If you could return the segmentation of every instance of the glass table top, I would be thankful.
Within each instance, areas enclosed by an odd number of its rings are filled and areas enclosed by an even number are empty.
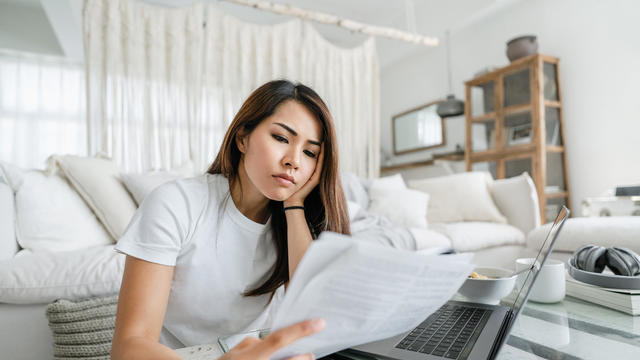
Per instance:
[[[529,301],[516,321],[509,337],[497,357],[501,360],[522,359],[640,359],[640,316],[633,316],[568,296],[563,301],[555,304],[543,304]]]

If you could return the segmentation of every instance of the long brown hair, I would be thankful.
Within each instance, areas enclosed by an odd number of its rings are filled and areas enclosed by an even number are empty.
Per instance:
[[[338,172],[338,156],[336,136],[332,117],[325,103],[315,91],[300,83],[295,84],[286,80],[277,80],[266,83],[254,91],[243,104],[233,120],[228,130],[215,160],[207,172],[211,174],[221,174],[229,179],[231,186],[238,180],[238,166],[242,155],[236,144],[237,135],[247,136],[266,118],[272,115],[281,103],[292,100],[306,107],[322,125],[322,135],[324,159],[320,181],[304,201],[306,220],[313,238],[316,239],[322,231],[330,231],[349,235],[350,230],[345,197],[341,185]],[[277,254],[274,270],[264,283],[246,292],[244,296],[256,296],[273,292],[280,286],[289,280],[289,273],[286,218],[282,209],[282,202],[271,200],[268,206],[270,210],[273,239]]]

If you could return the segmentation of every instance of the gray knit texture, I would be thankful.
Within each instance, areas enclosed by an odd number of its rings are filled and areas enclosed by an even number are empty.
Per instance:
[[[84,359],[97,360],[110,359],[111,344],[113,336],[118,296],[111,296],[74,301],[60,299],[48,305],[46,313],[53,336],[54,343],[53,347],[55,360],[75,360]]]

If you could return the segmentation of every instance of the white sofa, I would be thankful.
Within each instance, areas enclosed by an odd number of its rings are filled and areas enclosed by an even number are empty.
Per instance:
[[[490,176],[479,173],[451,174],[424,180],[410,180],[408,188],[399,174],[381,179],[383,191],[382,200],[376,200],[380,193],[376,186],[377,180],[364,180],[351,175],[343,177],[342,182],[349,204],[357,203],[359,208],[364,208],[375,215],[386,216],[393,222],[400,217],[400,222],[395,221],[396,226],[403,225],[402,219],[413,215],[422,203],[413,199],[421,192],[431,192],[428,202],[428,224],[409,227],[415,241],[415,249],[419,250],[430,247],[450,247],[460,252],[474,252],[474,264],[512,268],[515,259],[533,253],[526,248],[526,235],[541,224],[536,190],[532,180],[528,174],[504,180],[492,180]],[[449,215],[431,214],[432,212],[449,213]],[[387,188],[390,196],[383,196]],[[480,209],[490,214],[479,214]],[[451,185],[454,190],[443,188]],[[464,220],[465,216],[475,220]],[[407,247],[404,243],[396,247]]]
[[[35,250],[21,249],[17,241],[15,198],[12,188],[2,182],[0,175],[0,320],[0,347],[3,351],[3,358],[14,359],[43,359],[52,357],[52,338],[45,315],[46,304],[58,298],[75,299],[116,293],[119,289],[123,267],[124,256],[113,251],[113,243],[61,251]],[[520,177],[492,182],[490,192],[493,200],[511,228],[519,233],[519,240],[494,242],[491,237],[497,230],[488,223],[475,223],[443,224],[431,223],[428,228],[397,229],[396,233],[411,234],[413,241],[391,244],[400,247],[421,249],[434,246],[452,246],[463,251],[473,251],[475,255],[474,262],[480,265],[488,265],[512,268],[514,260],[518,257],[531,255],[533,251],[524,240],[527,233],[531,232],[533,239],[545,229],[537,227],[540,223],[535,188],[527,174]],[[74,159],[82,170],[111,182],[94,187],[81,186],[83,180],[73,177],[69,181],[81,188],[85,198],[110,234],[120,222],[120,232],[131,214],[131,203],[140,202],[146,192],[169,177],[161,174],[144,175],[143,181],[138,181],[139,187],[131,186],[135,181],[128,183],[131,195],[126,190],[121,181],[114,176],[115,169],[110,165],[89,159]],[[359,180],[349,181],[347,176],[342,179],[346,194],[352,204],[369,199],[368,192]],[[561,257],[568,257],[571,249],[564,246],[565,252]],[[110,167],[111,175],[104,175],[104,166]],[[119,213],[109,215],[109,208]],[[124,193],[129,199],[117,198]],[[100,196],[106,203],[100,204]],[[533,250],[537,243],[533,242]]]
[[[108,159],[64,157],[50,158],[47,171],[25,170],[0,162],[0,320],[0,348],[4,359],[53,359],[53,339],[45,314],[47,304],[61,298],[74,300],[117,293],[120,287],[125,257],[113,250],[115,241],[124,230],[136,208],[136,203],[156,186],[165,181],[192,174],[189,164],[175,172],[157,172],[145,174],[120,174],[116,166]],[[127,178],[129,189],[125,188],[122,178]]]

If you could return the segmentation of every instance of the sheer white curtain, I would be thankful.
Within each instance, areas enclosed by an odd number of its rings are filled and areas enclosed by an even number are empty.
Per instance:
[[[84,11],[85,60],[87,70],[89,154],[101,152],[111,156],[124,171],[144,171],[152,169],[171,169],[191,159],[189,133],[198,116],[201,99],[201,84],[203,36],[203,4],[195,4],[188,8],[176,9],[161,8],[125,0],[86,0]]]
[[[374,38],[370,38],[361,45],[351,49],[339,48],[325,40],[310,24],[306,23],[304,29],[304,35],[301,54],[301,80],[315,89],[329,106],[335,121],[340,154],[341,169],[366,177],[377,177],[379,173],[380,134],[379,93],[379,72]]]
[[[204,66],[203,102],[201,122],[208,131],[197,134],[192,138],[193,160],[196,168],[206,168],[215,158],[228,126],[244,101],[254,89],[271,80],[285,78],[295,81],[299,79],[300,65],[301,22],[296,20],[274,25],[259,25],[247,23],[224,13],[213,6],[209,6],[207,15],[205,61]]]
[[[272,79],[285,78],[294,81],[299,81],[313,88],[327,103],[335,120],[341,169],[367,177],[377,176],[379,168],[379,74],[374,38],[370,38],[358,47],[346,49],[335,46],[328,42],[309,24],[296,19],[276,25],[257,25],[244,22],[220,11],[215,6],[209,5],[207,18],[205,70],[207,77],[204,85],[206,94],[204,120],[221,130],[221,135],[199,142],[202,153],[214,155],[221,141],[224,130],[243,101],[253,89]],[[200,165],[200,161],[195,161],[196,165]]]
[[[270,80],[282,78],[301,82],[315,89],[326,102],[335,118],[342,169],[370,177],[377,175],[379,165],[379,77],[374,39],[370,39],[360,46],[350,49],[336,47],[322,38],[312,26],[297,19],[274,25],[259,25],[247,23],[222,12],[213,5],[205,7],[200,3],[184,9],[166,9],[148,6],[125,0],[87,0],[84,11],[86,64],[88,79],[89,153],[103,152],[113,157],[126,171],[140,171],[155,168],[171,168],[189,159],[193,160],[196,170],[205,170],[215,157],[227,128],[242,103],[255,88]],[[207,26],[202,27],[205,10]]]
[[[25,168],[44,168],[46,158],[53,153],[60,153],[86,155],[85,88],[84,72],[82,65],[62,58],[17,52],[8,50],[0,50],[0,160]]]

